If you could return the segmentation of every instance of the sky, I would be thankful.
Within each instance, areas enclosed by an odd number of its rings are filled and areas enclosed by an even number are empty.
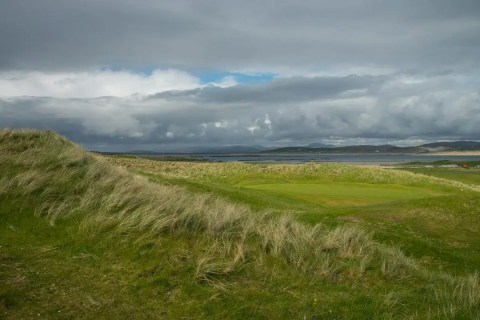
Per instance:
[[[34,128],[55,130],[91,150],[114,151],[144,150],[163,151],[184,151],[201,146],[253,145],[276,146],[301,145],[318,142],[340,145],[389,143],[402,146],[442,140],[480,140],[480,0],[411,0],[393,1],[371,0],[263,0],[181,0],[175,1],[143,0],[0,0],[0,128]]]

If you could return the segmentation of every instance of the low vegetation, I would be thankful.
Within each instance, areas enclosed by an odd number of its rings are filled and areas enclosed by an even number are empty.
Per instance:
[[[345,319],[364,318],[472,319],[480,317],[479,280],[475,266],[480,254],[470,248],[479,238],[478,230],[466,224],[478,216],[478,185],[407,172],[336,165],[261,165],[176,162],[94,155],[52,132],[3,130],[0,134],[0,229],[0,315],[9,318],[26,318],[38,315],[48,318],[251,318]],[[409,250],[410,244],[401,238],[418,219],[455,221],[457,230],[469,227],[470,241],[464,253],[474,254],[469,260],[461,253],[462,262],[452,263],[449,253],[432,257],[433,262],[425,261],[425,252]],[[474,208],[464,215],[455,201],[450,202],[451,212],[443,211],[433,219],[431,201],[447,201],[453,196],[461,195],[465,206]],[[440,232],[436,225],[423,229],[421,245],[430,244],[428,251],[437,249]],[[368,194],[361,194],[362,185],[374,189],[381,201],[352,202],[346,206],[338,203],[354,198],[368,198]],[[394,206],[397,214],[378,217],[378,212]],[[287,185],[276,191],[279,181],[288,182],[297,192],[291,196]],[[423,214],[414,214],[413,210],[423,208]],[[324,196],[330,201],[311,200]],[[397,246],[405,244],[407,252]],[[416,233],[410,240],[419,240]],[[264,186],[276,184],[273,189]]]

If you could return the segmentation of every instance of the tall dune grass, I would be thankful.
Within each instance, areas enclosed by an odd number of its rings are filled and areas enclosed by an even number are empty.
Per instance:
[[[226,253],[241,247],[251,251],[260,251],[282,258],[290,265],[301,270],[323,274],[326,270],[316,270],[326,260],[334,258],[340,263],[360,252],[364,255],[374,254],[371,237],[354,227],[325,230],[321,226],[310,227],[297,222],[287,214],[277,217],[268,213],[253,214],[249,208],[209,194],[194,193],[179,187],[161,185],[150,182],[145,178],[131,174],[125,169],[112,166],[101,158],[85,152],[79,147],[51,132],[21,131],[3,131],[0,136],[1,152],[0,161],[16,171],[15,176],[3,180],[0,189],[4,193],[12,193],[35,197],[40,200],[35,214],[46,217],[52,225],[59,219],[75,216],[84,216],[82,227],[89,230],[113,227],[116,232],[124,234],[130,233],[156,235],[182,233],[206,236],[216,242],[229,245],[218,246]]]

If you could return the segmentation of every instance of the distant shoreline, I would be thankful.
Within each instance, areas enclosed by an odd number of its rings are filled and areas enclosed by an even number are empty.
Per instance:
[[[425,154],[426,155],[437,155],[435,156],[441,155],[439,156],[444,155],[446,156],[451,155],[455,155],[474,156],[480,156],[480,151],[442,151],[440,152],[433,152]]]

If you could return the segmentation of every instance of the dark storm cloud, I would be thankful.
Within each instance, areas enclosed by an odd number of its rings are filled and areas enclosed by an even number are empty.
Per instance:
[[[323,99],[353,90],[372,89],[380,85],[389,78],[386,76],[356,76],[353,75],[344,77],[315,77],[311,78],[299,77],[277,79],[267,84],[260,84],[240,85],[224,88],[212,86],[187,91],[169,92],[158,93],[150,98],[158,98],[183,99],[187,97],[194,98],[199,102],[208,103],[280,103],[306,101],[319,99]]]
[[[38,70],[85,68],[106,65],[135,67],[153,65],[174,65],[186,67],[208,67],[228,69],[274,70],[285,71],[298,68],[320,70],[356,66],[380,66],[403,71],[407,69],[465,68],[476,66],[480,52],[480,2],[476,0],[425,0],[387,1],[370,0],[316,1],[216,1],[93,0],[73,1],[41,0],[22,1],[0,0],[0,68]]]
[[[324,139],[334,139],[355,143],[356,139],[387,139],[391,141],[406,139],[480,139],[480,91],[476,88],[479,78],[460,78],[455,81],[448,75],[422,77],[407,75],[373,77],[303,78],[284,79],[260,86],[237,86],[226,88],[216,88],[206,87],[202,89],[170,92],[142,98],[137,97],[123,98],[110,97],[94,99],[20,98],[5,99],[0,101],[0,127],[32,127],[49,128],[59,131],[74,140],[94,149],[129,150],[143,148],[162,150],[172,150],[181,146],[248,144],[295,144]],[[288,97],[281,95],[282,91],[291,92]],[[474,83],[465,87],[465,82]]]

